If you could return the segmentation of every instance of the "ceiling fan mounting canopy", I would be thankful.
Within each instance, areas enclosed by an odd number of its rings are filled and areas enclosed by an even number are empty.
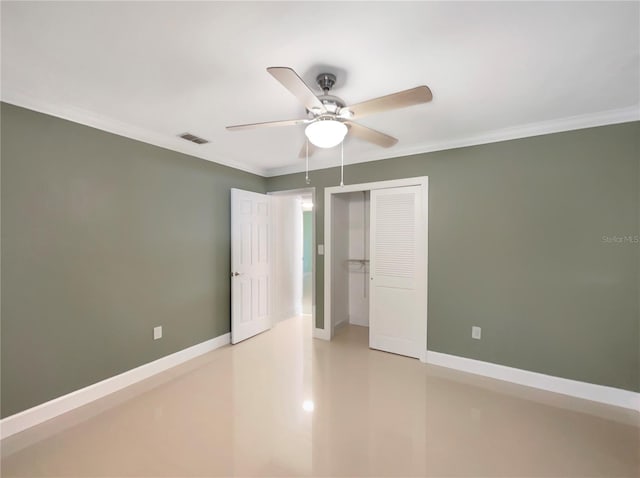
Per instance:
[[[336,75],[329,73],[321,73],[316,78],[316,83],[324,93],[318,96],[310,89],[293,69],[286,67],[270,67],[266,70],[300,101],[305,107],[309,115],[309,118],[301,119],[227,126],[230,131],[262,127],[285,126],[306,124],[305,134],[314,146],[326,148],[333,147],[341,143],[347,133],[358,138],[386,148],[393,146],[399,141],[395,138],[352,121],[368,115],[406,107],[431,101],[432,94],[429,88],[424,85],[349,106],[340,98],[329,93],[336,82]],[[302,146],[301,157],[306,153],[306,147]],[[309,148],[309,154],[313,154],[313,149]]]
[[[328,93],[334,85],[336,81],[336,76],[330,73],[321,73],[316,77],[316,81],[319,87],[324,91],[325,95],[329,94]]]
[[[325,108],[327,112],[335,114],[341,113],[339,111],[347,105],[340,97],[328,94],[336,82],[336,75],[329,73],[321,73],[316,78],[316,82],[324,94],[318,97],[318,98]],[[322,114],[322,110],[316,109],[310,112],[316,115]]]

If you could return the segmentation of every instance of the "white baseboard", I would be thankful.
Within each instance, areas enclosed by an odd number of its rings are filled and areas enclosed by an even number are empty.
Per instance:
[[[361,316],[357,315],[357,316],[350,315],[349,318],[349,322],[351,325],[355,325],[360,326],[369,327],[369,317],[367,316]]]
[[[336,331],[339,329],[347,326],[349,322],[346,320],[344,320],[334,325],[334,331]]]
[[[450,368],[531,387],[602,403],[630,409],[640,412],[640,393],[599,385],[562,378],[505,366],[427,350],[426,363]]]
[[[148,363],[49,401],[0,420],[0,438],[2,439],[41,423],[138,382],[169,369],[189,360],[230,343],[230,334],[228,333]]]
[[[313,337],[315,338],[329,341],[331,338],[329,329],[323,329],[314,327],[313,332]]]

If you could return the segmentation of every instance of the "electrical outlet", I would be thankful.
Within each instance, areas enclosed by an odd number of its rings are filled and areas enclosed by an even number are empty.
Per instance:
[[[318,250],[318,255],[324,255],[324,244],[318,244],[317,248]]]
[[[472,338],[475,339],[480,340],[481,338],[481,328],[476,326],[472,326]]]
[[[162,338],[162,326],[158,326],[153,328],[153,339],[156,340]]]

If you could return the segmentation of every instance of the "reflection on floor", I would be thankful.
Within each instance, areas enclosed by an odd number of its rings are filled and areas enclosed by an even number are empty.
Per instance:
[[[602,477],[639,476],[640,427],[638,413],[427,365],[415,360],[367,349],[368,329],[354,326],[343,327],[332,342],[311,339],[311,317],[301,317],[282,322],[272,330],[237,345],[224,347],[137,385],[2,441],[2,476],[118,476],[401,476]]]
[[[312,314],[312,278],[311,276],[312,272],[303,272],[303,287],[302,310],[302,314]]]

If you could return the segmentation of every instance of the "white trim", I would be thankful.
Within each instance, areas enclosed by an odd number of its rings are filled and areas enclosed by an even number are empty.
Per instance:
[[[334,330],[334,331],[340,329],[349,325],[349,320],[345,319],[343,319],[343,320],[335,325]]]
[[[325,340],[329,341],[330,340],[331,340],[330,334],[328,329],[326,328],[323,329],[314,327],[313,332],[313,338]]]
[[[350,160],[344,164],[354,164],[446,150],[537,136],[588,128],[636,121],[640,120],[640,105],[634,106],[594,113],[573,116],[510,127],[487,131],[476,135],[454,138],[437,142],[426,142],[411,147],[382,149],[368,153],[360,159]],[[304,171],[304,163],[296,163],[288,166],[266,169],[265,173],[267,177],[296,173]],[[313,164],[311,170],[317,170],[340,166],[340,159],[328,159]]]
[[[423,176],[419,177],[405,178],[400,179],[380,181],[365,183],[353,184],[341,186],[325,187],[325,212],[327,198],[332,194],[363,191],[369,191],[373,189],[377,189],[392,188],[408,186],[422,186],[428,183],[427,176]],[[325,230],[325,256],[326,254],[326,242],[327,238],[326,229]],[[325,228],[327,225],[326,213],[325,215]]]
[[[428,176],[407,178],[331,187],[326,187],[324,191],[324,306],[324,327],[326,340],[331,340],[334,330],[334,326],[331,315],[331,257],[332,229],[331,225],[332,211],[331,195],[335,194],[360,191],[370,191],[376,189],[392,188],[410,186],[420,186],[422,190],[422,199],[423,219],[426,225],[425,236],[425,243],[428,244]],[[425,309],[425,331],[421,347],[423,351],[427,349],[427,313]],[[428,246],[425,255],[425,274],[428,278]],[[427,278],[425,276],[425,289],[428,290]]]
[[[265,177],[266,169],[219,157],[212,149],[212,144],[196,145],[175,136],[164,134],[142,127],[133,125],[96,113],[72,106],[59,104],[46,100],[39,100],[25,94],[14,91],[8,91],[2,90],[2,98],[3,102],[42,113],[132,139],[191,156]]]
[[[189,360],[214,350],[230,343],[230,332],[140,366],[44,403],[5,418],[0,421],[0,438],[2,439],[41,423],[136,383],[176,366]]]
[[[634,410],[640,412],[640,393],[558,377],[467,358],[433,351],[427,351],[427,363],[509,382],[584,399]]]
[[[26,93],[15,90],[10,91],[3,88],[1,101],[43,113],[161,147],[266,177],[270,177],[300,172],[304,171],[304,162],[296,162],[288,166],[272,168],[261,168],[238,161],[229,160],[219,157],[205,146],[192,145],[179,138],[175,138],[79,108],[61,104],[48,100],[36,98]],[[640,105],[635,105],[622,108],[531,123],[488,131],[476,135],[454,138],[438,142],[425,142],[411,147],[384,149],[368,153],[358,160],[350,161],[344,164],[354,164],[484,144],[594,127],[630,122],[640,120]],[[311,170],[324,169],[340,165],[337,159],[311,165]]]

